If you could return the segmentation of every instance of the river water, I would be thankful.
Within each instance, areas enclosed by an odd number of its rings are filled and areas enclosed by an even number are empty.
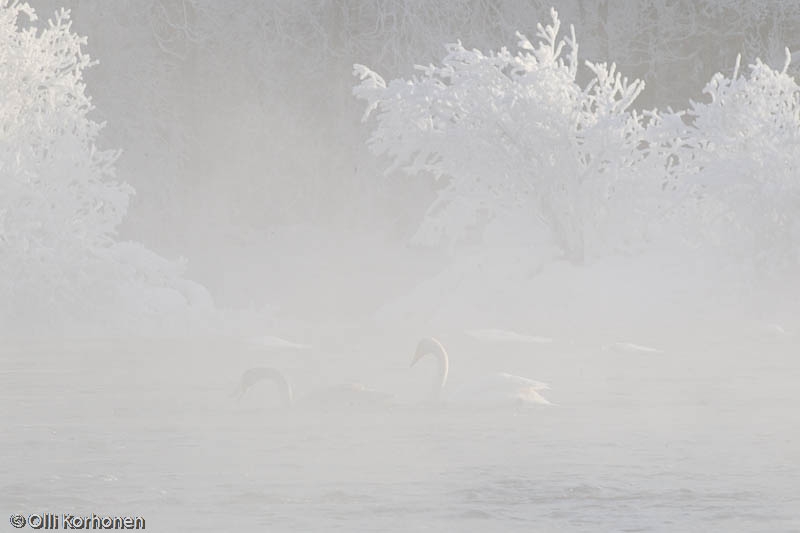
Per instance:
[[[237,402],[229,396],[243,362],[235,356],[208,358],[208,351],[224,352],[224,345],[175,349],[176,343],[41,342],[4,345],[0,387],[2,433],[0,451],[0,511],[6,514],[57,513],[142,516],[152,531],[800,531],[800,364],[793,344],[773,344],[750,358],[757,346],[717,349],[712,356],[688,351],[669,355],[618,354],[589,350],[548,369],[555,408],[493,409],[428,408],[412,400],[390,409],[288,409],[273,403],[264,390]]]

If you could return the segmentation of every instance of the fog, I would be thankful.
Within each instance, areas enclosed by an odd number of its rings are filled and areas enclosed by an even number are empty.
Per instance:
[[[0,259],[0,506],[14,528],[35,528],[46,516],[59,516],[59,529],[74,527],[73,514],[101,529],[104,517],[141,517],[153,531],[698,531],[800,531],[800,388],[800,180],[800,90],[798,76],[800,9],[792,2],[643,2],[635,6],[585,2],[457,1],[435,4],[404,2],[137,0],[44,0],[21,4],[0,6]]]

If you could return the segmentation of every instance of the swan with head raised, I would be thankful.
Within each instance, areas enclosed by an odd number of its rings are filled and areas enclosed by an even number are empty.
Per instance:
[[[500,372],[491,374],[460,389],[453,394],[448,395],[448,402],[464,405],[481,406],[493,406],[512,405],[516,406],[553,405],[538,392],[551,389],[548,384],[522,377]],[[434,401],[440,401],[445,390],[449,369],[449,358],[447,352],[441,342],[434,338],[430,337],[419,341],[411,364],[412,368],[419,360],[428,355],[434,356],[438,363],[438,372],[431,394],[430,399]]]

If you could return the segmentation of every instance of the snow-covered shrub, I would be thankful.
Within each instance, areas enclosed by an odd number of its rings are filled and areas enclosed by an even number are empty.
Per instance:
[[[800,86],[786,71],[791,59],[787,48],[785,67],[781,70],[774,70],[759,60],[749,66],[749,73],[740,76],[738,60],[732,78],[717,73],[706,86],[703,92],[711,98],[707,103],[692,102],[689,114],[693,123],[686,140],[693,146],[696,171],[686,178],[694,185],[701,197],[699,218],[696,222],[702,242],[718,248],[727,255],[755,261],[754,266],[765,272],[800,265]]]
[[[156,314],[180,281],[180,268],[138,245],[115,242],[115,231],[125,215],[132,188],[113,180],[117,152],[98,149],[95,143],[102,126],[87,117],[93,106],[83,83],[83,71],[93,63],[81,50],[85,40],[72,32],[68,10],[59,11],[40,32],[35,26],[19,27],[20,18],[36,21],[35,12],[28,4],[1,0],[0,9],[0,195],[0,332],[11,333],[26,325],[38,332],[80,324],[133,324],[137,314]],[[139,296],[129,297],[133,287]]]
[[[558,14],[552,9],[552,24],[538,27],[538,46],[519,33],[519,51],[514,55],[505,48],[488,54],[451,44],[441,64],[419,67],[421,75],[389,82],[362,65],[355,65],[355,74],[362,78],[353,93],[368,103],[364,119],[375,116],[378,123],[368,143],[375,154],[384,155],[409,173],[426,172],[444,184],[415,237],[418,243],[459,242],[471,226],[503,225],[503,219],[524,213],[530,223],[522,230],[529,235],[543,229],[572,261],[579,263],[586,257],[629,246],[645,238],[648,224],[664,208],[662,183],[665,172],[665,154],[645,149],[648,144],[643,118],[628,109],[643,88],[642,81],[624,79],[612,64],[586,62],[593,78],[583,87],[578,82],[578,48],[574,35],[560,40]]]

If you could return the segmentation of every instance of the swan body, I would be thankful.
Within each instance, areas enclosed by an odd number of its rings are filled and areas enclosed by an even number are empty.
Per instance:
[[[513,331],[498,329],[479,329],[477,330],[467,330],[465,333],[481,341],[498,342],[508,342],[523,343],[542,344],[554,342],[552,338],[522,334]]]
[[[600,348],[604,351],[612,351],[628,353],[639,353],[660,354],[664,352],[660,349],[630,342],[617,342],[610,345],[605,345]]]
[[[284,404],[288,406],[296,406],[310,408],[372,408],[390,405],[393,399],[393,395],[367,387],[358,383],[343,383],[314,391],[297,400],[294,398],[293,389],[289,380],[283,373],[276,369],[267,367],[255,367],[245,371],[235,394],[240,398],[253,386],[262,381],[270,381],[277,385],[282,393]]]
[[[549,385],[538,381],[501,372],[497,372],[480,379],[456,390],[448,397],[458,405],[489,406],[518,405],[522,406],[529,405],[553,405],[538,392],[550,389]]]
[[[394,395],[370,388],[360,383],[345,383],[328,387],[312,392],[301,399],[300,404],[307,406],[317,406],[327,408],[333,407],[370,408],[392,405]]]
[[[312,347],[307,344],[301,344],[278,337],[274,336],[262,336],[247,339],[247,343],[251,348],[270,349],[279,349],[302,350],[308,350]]]
[[[459,405],[470,406],[485,406],[498,407],[506,405],[524,406],[547,405],[553,405],[538,392],[551,387],[546,383],[502,372],[497,372],[489,375],[466,386],[461,388],[449,395],[448,400]],[[437,340],[433,338],[426,338],[419,341],[411,364],[412,368],[421,359],[429,354],[437,358],[439,368],[439,372],[432,391],[430,400],[440,401],[445,388],[449,370],[449,357],[443,345]]]

